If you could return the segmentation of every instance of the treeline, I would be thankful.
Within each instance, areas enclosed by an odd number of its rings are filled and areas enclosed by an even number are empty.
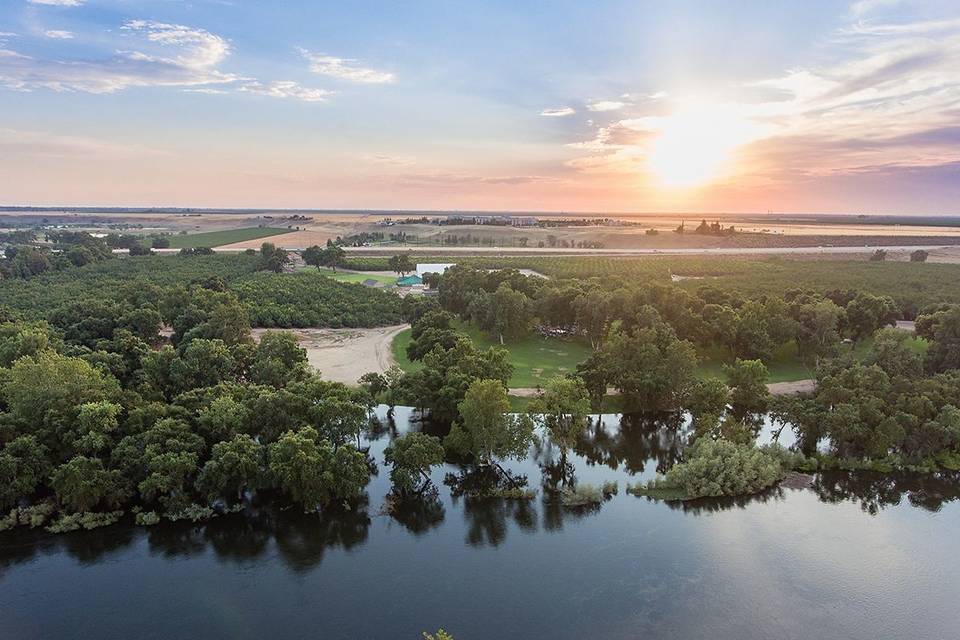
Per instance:
[[[198,519],[237,505],[248,491],[278,492],[307,511],[360,496],[371,472],[371,462],[356,447],[359,431],[366,426],[370,398],[362,391],[325,381],[308,371],[305,354],[292,334],[267,333],[258,345],[251,339],[246,310],[232,293],[198,285],[164,291],[129,288],[114,302],[78,299],[52,316],[51,322],[3,322],[0,331],[0,508],[14,510],[0,520],[0,527],[48,524],[56,531],[110,524],[131,508],[142,525],[161,519]],[[162,323],[174,327],[168,344],[158,333]]]
[[[61,308],[79,299],[101,301],[111,305],[126,290],[144,290],[162,298],[165,290],[178,285],[198,285],[235,293],[243,305],[253,326],[266,327],[368,327],[392,324],[400,321],[400,299],[390,293],[352,284],[341,283],[312,273],[273,273],[273,267],[282,270],[287,253],[267,244],[266,251],[237,254],[208,255],[204,250],[188,249],[175,256],[149,256],[111,260],[64,271],[47,273],[25,280],[20,279],[0,281],[0,308],[8,309],[8,315],[30,319],[49,319]]]
[[[46,233],[47,245],[39,246],[32,244],[36,236],[31,232],[20,232],[9,234],[0,264],[0,275],[4,279],[18,278],[25,279],[53,271],[62,271],[104,261],[113,257],[112,251],[103,239],[96,238],[85,232],[59,231]]]
[[[624,279],[552,280],[524,275],[515,270],[486,271],[458,265],[436,280],[441,306],[503,341],[521,338],[538,327],[586,337],[597,350],[613,335],[628,334],[663,322],[678,338],[704,348],[720,344],[736,357],[769,361],[780,346],[789,341],[795,342],[801,355],[812,362],[836,355],[844,337],[857,341],[898,320],[899,312],[892,298],[847,290],[832,291],[824,295],[797,289],[787,290],[782,297],[770,295],[751,300],[711,285],[701,285],[694,293],[673,284],[636,284]]]

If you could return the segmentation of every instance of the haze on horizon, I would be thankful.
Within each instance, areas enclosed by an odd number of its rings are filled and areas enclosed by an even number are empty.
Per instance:
[[[583,2],[575,0],[524,3],[446,1],[318,3],[301,0],[272,3],[218,0],[7,0],[0,9],[0,201],[11,205],[162,206],[341,209],[761,212],[960,213],[960,5],[954,0],[771,1]]]

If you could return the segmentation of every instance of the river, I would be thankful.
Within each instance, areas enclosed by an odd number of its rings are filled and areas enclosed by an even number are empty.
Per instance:
[[[436,500],[386,516],[381,510],[390,484],[381,453],[391,437],[407,428],[408,410],[400,409],[365,442],[380,467],[360,508],[310,516],[253,501],[245,513],[222,516],[206,524],[168,523],[141,529],[126,523],[98,530],[62,535],[20,530],[0,534],[0,638],[23,640],[34,638],[254,638],[390,638],[414,640],[442,626],[459,640],[483,638],[700,638],[744,640],[770,638],[956,638],[960,632],[960,558],[957,533],[960,529],[960,477],[833,473],[818,475],[812,488],[775,490],[748,499],[677,504],[657,502],[625,493],[626,482],[649,478],[675,461],[683,441],[682,429],[606,415],[602,429],[594,425],[564,470],[551,446],[536,447],[527,460],[506,465],[540,491],[532,502],[454,498],[444,476],[464,471],[450,464],[432,474],[438,489]],[[619,493],[594,509],[572,509],[544,501],[543,478],[571,477],[582,483],[618,482]]]

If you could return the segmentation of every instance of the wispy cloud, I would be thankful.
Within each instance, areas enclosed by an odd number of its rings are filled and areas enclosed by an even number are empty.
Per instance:
[[[69,31],[63,30],[46,30],[42,33],[45,37],[53,39],[74,39],[74,33]]]
[[[0,128],[0,152],[17,157],[66,158],[106,158],[141,158],[148,155],[155,156],[169,155],[166,151],[156,149],[140,145],[131,145],[119,144],[99,139],[72,135],[63,135],[40,131],[28,131],[5,128]]]
[[[174,24],[136,20],[123,23],[122,31],[142,38],[138,44],[153,44],[156,50],[146,52],[140,49],[121,51],[107,58],[61,59],[48,59],[36,58],[8,49],[0,58],[0,86],[21,91],[48,89],[56,91],[78,91],[100,94],[108,94],[131,87],[156,86],[185,87],[234,83],[240,77],[219,71],[214,67],[229,54],[229,45],[226,40],[205,30]]]
[[[256,81],[243,84],[239,89],[241,91],[266,96],[280,98],[291,98],[309,102],[323,102],[336,93],[328,90],[305,87],[294,81],[276,81],[266,84]]]
[[[572,115],[576,113],[575,109],[571,107],[561,107],[559,108],[549,108],[542,110],[539,114],[540,116],[551,117],[564,117]]]
[[[31,4],[51,6],[74,7],[81,6],[84,2],[84,0],[26,0]]]
[[[588,103],[587,108],[589,111],[596,112],[606,112],[619,110],[627,106],[629,104],[623,101],[607,100],[601,100]]]
[[[378,70],[360,65],[359,60],[337,57],[323,54],[315,53],[303,48],[297,48],[301,55],[308,61],[310,70],[315,73],[355,83],[374,84],[393,83],[397,79],[393,73]]]

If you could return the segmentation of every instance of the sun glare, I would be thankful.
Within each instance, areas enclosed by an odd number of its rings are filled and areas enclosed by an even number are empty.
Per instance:
[[[707,106],[701,105],[694,108],[685,108],[670,115],[651,119],[651,126],[656,136],[652,143],[647,157],[648,167],[662,186],[668,188],[692,188],[707,184],[728,174],[732,168],[732,156],[735,149],[758,136],[758,126],[733,107],[718,105]]]

